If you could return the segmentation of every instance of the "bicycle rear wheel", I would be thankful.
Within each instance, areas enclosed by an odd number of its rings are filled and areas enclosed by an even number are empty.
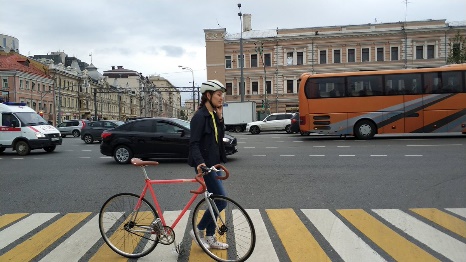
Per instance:
[[[105,202],[100,211],[99,220],[99,226],[100,232],[104,240],[112,250],[121,255],[128,258],[140,258],[152,252],[158,243],[158,235],[153,232],[151,224],[158,216],[157,212],[149,202],[143,199],[139,208],[136,208],[140,196],[130,193],[121,193],[111,197]]]
[[[254,249],[256,240],[256,236],[253,224],[248,214],[241,206],[231,199],[224,196],[213,195],[209,198],[212,206],[217,205],[225,205],[226,207],[222,210],[218,216],[219,218],[216,220],[218,227],[214,235],[220,242],[227,243],[229,247],[225,250],[212,249],[208,249],[201,244],[200,246],[209,256],[218,261],[226,262],[229,261],[245,261],[252,253]],[[209,212],[208,204],[204,198],[197,205],[193,212],[192,223],[196,238],[199,244],[200,242],[200,237],[205,237],[199,235],[199,231],[197,225],[203,216],[205,212]],[[217,208],[214,207],[214,213]]]

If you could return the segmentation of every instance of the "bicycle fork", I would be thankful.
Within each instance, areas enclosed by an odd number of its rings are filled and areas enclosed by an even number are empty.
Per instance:
[[[206,191],[204,193],[204,197],[206,201],[208,204],[209,211],[212,217],[212,219],[215,223],[217,232],[221,235],[223,235],[227,230],[226,225],[225,227],[225,222],[221,216],[216,204],[215,203],[210,197],[213,194]],[[217,217],[220,219],[221,223],[222,226],[220,227],[219,228],[218,223],[216,223],[215,214],[219,214],[218,215]]]

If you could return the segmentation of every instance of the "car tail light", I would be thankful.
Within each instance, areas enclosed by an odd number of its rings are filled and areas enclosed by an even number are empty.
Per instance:
[[[105,131],[101,134],[102,139],[106,139],[106,138],[111,136],[113,134],[111,132]]]
[[[304,116],[300,116],[300,125],[305,125],[306,123],[306,117]]]
[[[292,119],[291,122],[292,124],[293,122],[293,124],[297,122],[297,120],[296,119]]]

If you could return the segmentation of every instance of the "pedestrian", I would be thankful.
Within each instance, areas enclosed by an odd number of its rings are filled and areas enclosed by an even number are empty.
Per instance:
[[[201,173],[201,166],[211,167],[222,162],[226,163],[226,154],[223,142],[224,132],[224,124],[222,112],[223,100],[223,95],[226,90],[222,83],[217,80],[209,80],[203,83],[200,89],[201,96],[201,103],[198,109],[194,114],[190,122],[190,128],[191,130],[189,148],[188,164],[195,168],[196,173]],[[197,226],[201,242],[206,248],[217,249],[228,249],[228,244],[220,242],[215,238],[216,222],[212,218],[210,213],[206,211]],[[225,195],[225,191],[221,180],[216,179],[216,176],[221,176],[221,172],[212,172],[204,176],[204,180],[208,191],[213,194],[218,195]],[[219,211],[225,209],[225,203],[223,202],[216,203]],[[194,232],[192,229],[190,233],[195,240]]]

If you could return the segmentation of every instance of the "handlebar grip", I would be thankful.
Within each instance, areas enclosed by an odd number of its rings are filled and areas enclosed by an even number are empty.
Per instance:
[[[205,192],[206,190],[206,186],[204,181],[203,180],[202,174],[198,174],[197,176],[196,174],[195,180],[199,183],[201,184],[202,188],[202,189],[198,191],[193,190],[189,191],[194,194],[201,194]]]
[[[229,176],[229,172],[227,168],[220,164],[218,164],[214,166],[217,169],[221,169],[225,172],[225,176],[217,176],[216,178],[220,180],[226,180]]]

